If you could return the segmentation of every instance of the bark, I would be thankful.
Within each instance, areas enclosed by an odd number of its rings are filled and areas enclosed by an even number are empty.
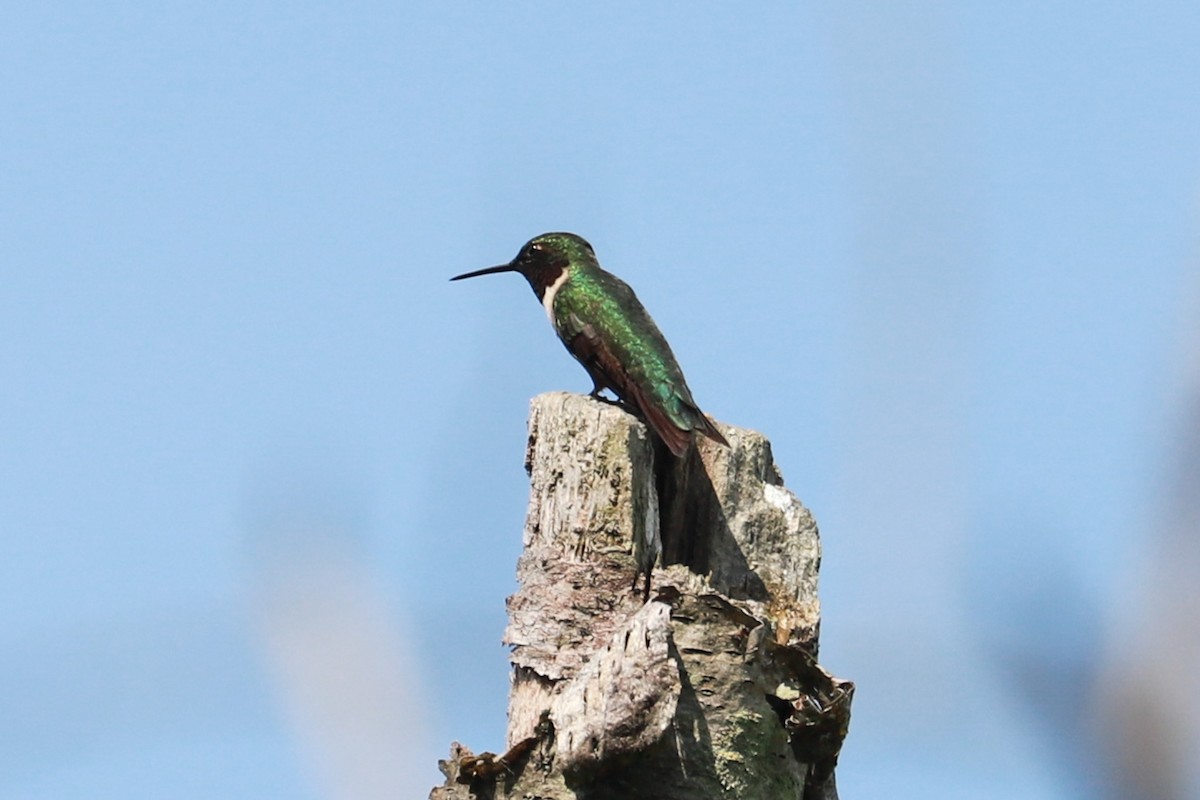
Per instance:
[[[753,431],[720,424],[730,449],[700,437],[684,458],[675,459],[638,419],[620,408],[581,396],[553,392],[534,398],[526,460],[532,493],[517,571],[520,589],[508,600],[509,624],[503,640],[512,647],[513,672],[506,753],[475,755],[456,742],[440,767],[448,780],[430,794],[431,800],[482,798],[666,800],[836,798],[833,770],[848,724],[853,684],[832,677],[817,664],[819,613],[816,584],[821,550],[812,514],[784,487],[767,439]],[[653,567],[649,585],[637,583]]]

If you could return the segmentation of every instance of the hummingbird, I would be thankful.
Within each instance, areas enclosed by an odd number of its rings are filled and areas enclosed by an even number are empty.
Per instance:
[[[609,388],[623,405],[638,412],[676,458],[685,454],[696,431],[728,447],[728,442],[696,404],[675,357],[663,335],[627,283],[601,268],[591,244],[574,233],[555,232],[542,234],[528,241],[511,262],[452,277],[452,281],[494,273],[517,272],[524,276],[542,304],[558,336],[570,354],[583,365],[594,385],[590,397],[611,403],[599,393]]]

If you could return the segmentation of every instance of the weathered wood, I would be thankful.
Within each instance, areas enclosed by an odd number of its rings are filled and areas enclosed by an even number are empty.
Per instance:
[[[676,459],[627,411],[581,396],[557,393],[534,398],[526,463],[531,479],[531,496],[518,572],[519,589],[508,601],[510,620],[504,639],[512,648],[513,678],[509,707],[508,753],[476,757],[457,744],[442,767],[448,782],[431,793],[432,800],[468,798],[638,798],[704,800],[708,798],[835,798],[832,769],[848,722],[853,685],[833,678],[817,666],[819,539],[813,517],[783,485],[766,439],[753,431],[720,425],[730,449],[701,438],[683,459]],[[650,598],[633,588],[637,577],[657,561],[667,565],[654,570]]]

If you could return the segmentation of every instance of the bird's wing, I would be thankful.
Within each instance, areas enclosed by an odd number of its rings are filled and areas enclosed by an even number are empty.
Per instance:
[[[563,320],[562,331],[563,339],[572,355],[580,361],[599,385],[598,377],[624,401],[633,405],[640,411],[644,419],[666,444],[673,454],[680,457],[685,452],[690,441],[690,431],[681,429],[667,415],[658,404],[644,394],[637,382],[631,379],[619,356],[608,346],[592,325],[585,323],[575,314],[570,314]]]

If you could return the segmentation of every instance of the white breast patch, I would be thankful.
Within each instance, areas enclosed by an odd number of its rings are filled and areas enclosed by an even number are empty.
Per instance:
[[[544,307],[552,325],[556,322],[554,321],[553,303],[558,291],[567,280],[569,274],[568,270],[564,268],[552,284],[545,289],[542,300]]]

